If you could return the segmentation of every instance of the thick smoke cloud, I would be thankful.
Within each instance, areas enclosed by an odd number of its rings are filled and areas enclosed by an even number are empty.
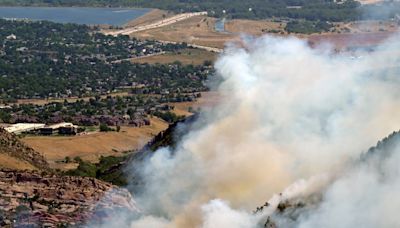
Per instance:
[[[400,142],[398,138],[392,139],[392,148],[384,148],[376,150],[363,161],[354,167],[339,178],[326,190],[323,201],[319,207],[304,214],[296,226],[303,228],[314,227],[338,227],[354,227],[359,226],[368,228],[377,227],[400,227],[400,221],[396,213],[400,207],[400,200],[397,194],[400,189],[400,168],[398,164],[400,163]]]
[[[316,190],[327,191],[325,200],[315,215],[303,216],[299,227],[325,227],[336,226],[341,218],[357,212],[358,207],[367,209],[366,213],[355,215],[340,227],[351,227],[364,218],[378,226],[399,225],[390,219],[384,223],[376,222],[383,212],[367,218],[368,213],[386,209],[395,212],[399,202],[391,201],[389,196],[378,197],[392,187],[389,193],[397,192],[400,183],[393,186],[390,181],[378,188],[368,190],[369,186],[381,185],[374,173],[366,167],[346,175],[347,166],[359,158],[360,154],[389,133],[400,128],[400,83],[397,70],[389,67],[398,65],[398,56],[391,51],[400,46],[394,40],[374,53],[361,53],[356,59],[349,54],[334,54],[328,47],[312,49],[304,41],[294,38],[279,38],[267,36],[259,39],[249,39],[239,46],[231,45],[216,63],[217,74],[223,79],[218,88],[221,98],[220,104],[202,114],[195,130],[184,136],[176,149],[164,148],[158,151],[147,161],[142,170],[145,181],[144,191],[135,196],[142,213],[131,223],[131,227],[202,227],[206,228],[229,227],[254,227],[262,225],[266,215],[273,212],[267,210],[253,215],[252,210],[269,199],[273,209],[282,197],[293,197],[305,195]],[[377,200],[376,208],[371,208],[371,202]],[[325,185],[338,178],[331,187]]]

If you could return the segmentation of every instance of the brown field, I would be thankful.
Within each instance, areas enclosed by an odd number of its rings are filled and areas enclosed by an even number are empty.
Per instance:
[[[273,30],[281,32],[284,32],[285,22],[280,23],[264,20],[260,21],[252,20],[233,20],[227,21],[225,25],[226,33],[215,32],[215,25],[216,19],[211,17],[201,16],[196,16],[183,21],[178,22],[174,24],[155,29],[154,29],[133,33],[132,36],[141,39],[152,39],[176,42],[183,42],[211,47],[224,48],[225,44],[230,41],[238,41],[241,34],[248,34],[258,36],[264,34],[269,31]]]
[[[49,136],[33,136],[22,138],[22,141],[44,155],[53,168],[67,168],[55,162],[63,160],[67,155],[71,158],[78,156],[85,160],[93,162],[97,162],[100,156],[108,156],[112,155],[116,156],[120,156],[124,154],[124,152],[137,150],[140,149],[150,140],[156,135],[167,128],[168,124],[163,121],[156,118],[151,118],[151,125],[139,128],[127,127],[121,127],[121,132],[94,132],[86,135],[65,137],[61,136],[47,137]]]
[[[204,109],[208,109],[213,107],[218,104],[221,100],[221,97],[218,92],[212,91],[208,92],[202,92],[202,97],[198,99],[194,102],[183,102],[171,103],[169,104],[175,107],[173,111],[176,115],[190,116],[190,115],[194,114],[188,111],[190,107],[194,110],[198,110],[199,108]]]
[[[231,20],[226,22],[225,25],[225,29],[226,31],[231,33],[242,34],[242,33],[251,35],[258,36],[262,35],[268,32],[273,30],[285,33],[284,29],[287,23],[283,22],[279,22],[281,23],[264,20],[258,20],[260,21],[252,20],[248,20],[234,19],[236,20]]]
[[[178,52],[170,53],[166,53],[166,54],[147,57],[133,59],[132,62],[137,63],[146,63],[153,64],[158,63],[163,64],[172,63],[176,61],[178,61],[186,65],[192,64],[193,65],[198,65],[203,64],[206,60],[214,62],[217,57],[217,53],[210,52],[200,49],[185,49],[185,50]]]
[[[166,41],[179,42],[187,42],[187,43],[200,45],[219,48],[223,48],[226,42],[232,40],[236,37],[235,35],[218,33],[214,29],[216,19],[214,18],[203,16],[196,16],[183,21],[178,22],[174,24],[154,29],[133,33],[132,36],[141,39],[153,39]]]
[[[373,33],[390,32],[394,32],[398,31],[398,27],[399,27],[398,23],[395,21],[387,21],[369,20],[366,20],[362,21],[358,21],[350,22],[342,23],[344,22],[334,23],[334,27],[329,34],[339,33],[340,34],[345,33],[349,34],[362,33]]]
[[[166,11],[158,9],[153,9],[148,13],[125,24],[125,27],[131,27],[140,26],[148,24],[161,20],[165,17],[169,17],[173,15],[173,13]]]
[[[381,32],[379,33],[367,33],[345,34],[332,34],[312,35],[307,38],[312,46],[316,46],[323,43],[328,43],[332,44],[335,48],[339,49],[343,49],[347,47],[359,47],[374,46],[379,44],[383,42],[395,34],[392,32]]]
[[[275,22],[267,20],[235,20],[227,21],[225,25],[226,33],[222,33],[216,32],[214,28],[216,19],[204,16],[197,16],[174,24],[159,28],[131,34],[133,36],[142,39],[152,39],[179,42],[183,42],[212,47],[223,48],[227,42],[235,42],[240,41],[240,34],[248,34],[256,36],[260,36],[272,31],[275,32],[271,34],[288,35],[284,32],[285,22]],[[339,48],[354,46],[368,46],[372,44],[377,44],[397,31],[399,26],[395,21],[358,21],[347,23],[336,23],[333,31],[328,33],[307,35],[301,34],[296,34],[297,37],[310,40],[310,43],[314,43],[328,42]],[[165,55],[158,60],[158,56],[148,60],[151,61],[164,61]],[[363,1],[371,3],[371,1]]]
[[[20,160],[14,157],[10,156],[6,154],[0,154],[0,168],[4,168],[20,170],[36,170],[36,168],[32,165],[27,162],[23,161]]]
[[[388,32],[394,32],[398,31],[398,27],[399,27],[398,23],[395,21],[376,21],[370,20],[372,21],[358,21],[349,23],[349,26],[351,30],[351,33],[369,33]]]

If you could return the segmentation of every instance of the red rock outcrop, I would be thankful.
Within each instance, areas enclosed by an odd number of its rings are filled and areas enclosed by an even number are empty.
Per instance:
[[[40,227],[55,227],[65,225],[78,225],[94,219],[106,219],[107,212],[115,210],[126,210],[133,213],[138,211],[134,201],[130,193],[126,190],[98,180],[93,178],[62,176],[51,174],[41,174],[35,171],[15,171],[2,169],[0,172],[0,226],[11,227],[28,226],[33,224]]]

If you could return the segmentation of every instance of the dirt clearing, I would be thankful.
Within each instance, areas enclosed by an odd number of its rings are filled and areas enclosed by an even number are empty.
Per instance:
[[[174,14],[170,12],[162,10],[157,9],[153,9],[148,13],[127,23],[124,27],[130,27],[141,26],[153,23],[164,19],[164,18],[173,16]]]
[[[264,20],[258,20],[260,21],[252,20],[242,20],[236,19],[234,20],[230,20],[225,23],[225,29],[227,32],[239,34],[247,34],[251,35],[258,36],[262,35],[268,32],[277,33],[285,33],[284,28],[286,27],[286,23],[284,22],[276,22]]]
[[[203,16],[196,16],[183,21],[182,21],[156,29],[152,29],[131,34],[131,36],[141,39],[152,39],[166,41],[179,42],[183,42],[211,47],[223,48],[225,43],[235,38],[235,35],[218,33],[214,29],[216,19],[214,18]]]

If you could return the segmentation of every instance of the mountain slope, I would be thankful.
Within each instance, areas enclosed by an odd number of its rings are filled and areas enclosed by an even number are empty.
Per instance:
[[[29,147],[20,141],[15,135],[8,132],[2,128],[0,128],[0,167],[21,170],[27,169],[32,170],[32,169],[47,170],[50,168],[45,158],[39,153],[33,149]]]
[[[340,227],[354,227],[354,224],[358,224],[362,227],[398,227],[399,223],[397,217],[380,208],[380,206],[386,207],[388,204],[398,206],[396,199],[397,190],[400,185],[400,178],[398,178],[400,157],[400,132],[394,132],[380,141],[374,146],[360,156],[360,158],[350,163],[341,172],[332,174],[328,177],[300,182],[296,183],[289,187],[281,193],[272,198],[262,206],[257,208],[255,213],[263,217],[262,222],[259,226],[270,227],[321,227],[320,224],[329,225],[324,227],[335,227],[331,225],[335,219],[340,218]],[[351,213],[342,213],[345,211],[351,211]]]
[[[116,211],[124,210],[130,213],[134,213],[138,211],[131,195],[128,191],[98,180],[92,178],[61,176],[50,174],[45,174],[34,171],[22,171],[0,170],[0,227],[66,227],[69,225],[82,225],[92,221],[103,222]]]

